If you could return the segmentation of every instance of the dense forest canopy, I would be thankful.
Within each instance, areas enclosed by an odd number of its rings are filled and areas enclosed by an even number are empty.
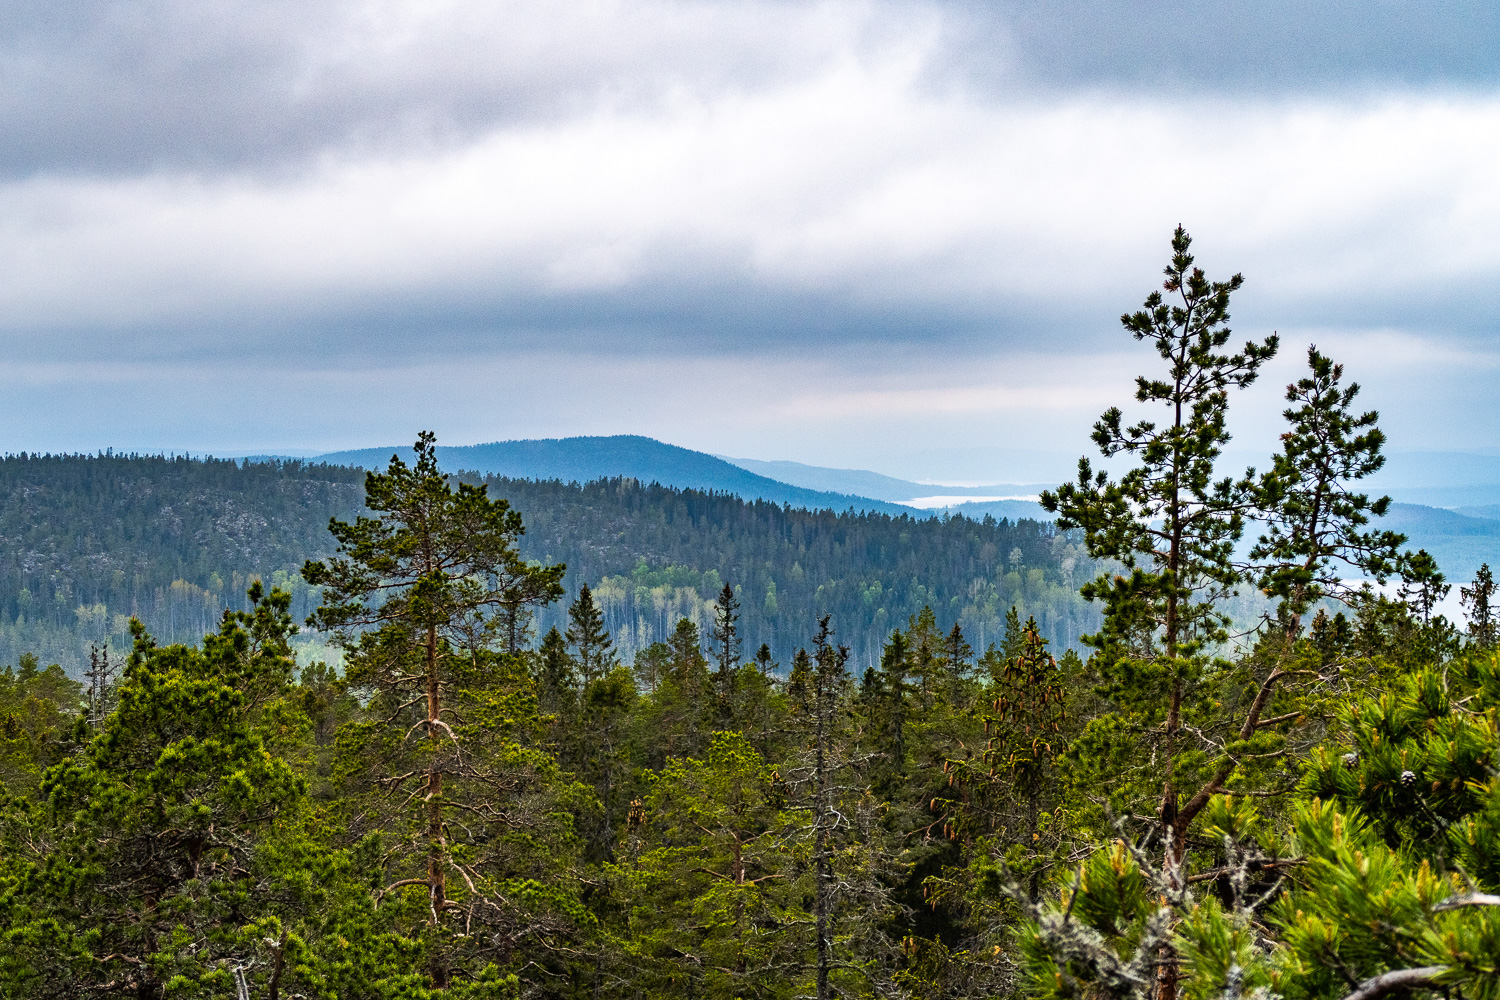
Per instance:
[[[1046,522],[912,517],[799,509],[623,480],[605,480],[583,485],[485,478],[491,495],[508,498],[527,521],[520,548],[528,558],[567,563],[570,592],[589,582],[624,656],[669,637],[679,618],[687,617],[706,632],[711,606],[724,583],[734,586],[742,607],[741,635],[754,648],[767,643],[778,660],[786,663],[819,617],[830,614],[860,667],[874,664],[889,633],[928,605],[948,621],[956,621],[984,647],[1000,638],[1011,606],[1037,618],[1043,635],[1062,649],[1076,644],[1080,635],[1097,625],[1097,613],[1076,595],[1076,587],[1093,569],[1077,540]],[[542,616],[542,630],[557,619]]]
[[[786,663],[818,614],[832,613],[861,663],[872,663],[889,631],[929,604],[986,643],[997,637],[1012,603],[1037,616],[1046,636],[1064,647],[1097,623],[1097,614],[1076,596],[1074,581],[1088,572],[1076,543],[1046,524],[819,512],[622,480],[572,484],[489,478],[490,495],[509,498],[528,525],[519,550],[527,558],[568,564],[568,592],[590,583],[624,656],[667,638],[681,616],[706,630],[710,604],[726,581],[742,592],[745,637]],[[329,518],[350,519],[362,508],[364,472],[338,466],[127,456],[21,456],[0,460],[0,663],[29,652],[78,674],[91,643],[109,641],[127,649],[129,618],[137,617],[162,641],[192,641],[212,629],[223,608],[242,609],[244,589],[253,578],[289,591],[299,621],[317,605],[317,594],[298,574],[303,561],[330,553]],[[538,619],[542,631],[559,620],[554,607]],[[316,645],[302,659],[326,652]]]

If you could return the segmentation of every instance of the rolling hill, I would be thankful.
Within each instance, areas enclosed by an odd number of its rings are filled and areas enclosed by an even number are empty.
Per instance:
[[[623,477],[670,487],[732,494],[746,500],[761,500],[814,510],[822,509],[872,511],[896,516],[915,513],[912,509],[881,498],[836,491],[810,489],[757,474],[714,456],[636,435],[505,441],[466,446],[438,446],[438,461],[450,472],[469,472],[507,478],[585,483],[606,478]],[[331,453],[317,457],[320,463],[383,469],[393,453],[411,460],[410,447],[384,447]]]
[[[1035,495],[1041,490],[1055,487],[1056,483],[1036,484],[1002,484],[975,486],[958,486],[916,482],[869,471],[822,467],[787,461],[767,461],[721,456],[726,461],[759,475],[804,488],[851,494],[899,503],[940,494],[955,497],[1014,497]]]

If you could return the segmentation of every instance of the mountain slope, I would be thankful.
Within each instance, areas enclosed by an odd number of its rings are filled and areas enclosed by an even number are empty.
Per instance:
[[[791,461],[766,461],[723,456],[725,460],[750,472],[803,488],[853,494],[895,502],[937,495],[986,497],[1001,496],[1031,496],[1046,488],[1053,488],[1057,484],[1002,484],[965,487],[919,483],[864,470],[844,469],[813,466]]]
[[[678,488],[731,493],[747,500],[763,500],[810,509],[863,510],[898,515],[916,513],[911,509],[878,499],[844,493],[806,489],[758,475],[714,456],[635,435],[506,441],[467,446],[438,446],[438,461],[450,472],[468,471],[510,478],[584,483],[617,476]],[[384,467],[394,452],[411,461],[411,448],[376,448],[332,453],[318,457],[318,461],[372,468]]]

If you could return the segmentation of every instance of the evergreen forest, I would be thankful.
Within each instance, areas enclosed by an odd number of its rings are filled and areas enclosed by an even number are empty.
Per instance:
[[[51,538],[6,513],[9,620],[65,626],[74,608],[103,604],[110,630],[72,673],[28,650],[0,673],[0,994],[7,997],[262,998],[1057,998],[1183,1000],[1500,996],[1500,666],[1492,573],[1450,583],[1433,557],[1380,524],[1391,502],[1359,487],[1383,462],[1384,435],[1341,364],[1309,345],[1270,468],[1236,471],[1223,462],[1230,404],[1282,347],[1275,336],[1234,345],[1228,306],[1242,279],[1209,280],[1179,227],[1161,288],[1121,320],[1142,358],[1135,399],[1101,414],[1077,478],[1042,496],[1057,525],[813,513],[618,480],[571,486],[445,476],[429,433],[382,471],[155,460],[135,483],[200,482],[162,523],[149,501],[86,502],[89,483],[128,474],[135,459],[41,459],[58,488],[40,501],[78,511],[78,530]],[[200,637],[166,634],[146,603],[181,579],[220,601]],[[210,484],[250,468],[259,484],[234,517]],[[1434,609],[1457,585],[1466,619],[1451,623]],[[1244,593],[1255,592],[1263,613],[1246,628]]]
[[[929,604],[985,643],[999,635],[1011,605],[1036,616],[1046,636],[1065,647],[1098,624],[1098,612],[1078,596],[1076,586],[1093,568],[1077,539],[1047,523],[818,511],[619,479],[581,484],[465,475],[520,511],[526,529],[517,542],[524,559],[566,564],[568,596],[589,584],[623,657],[666,639],[683,616],[706,631],[714,600],[725,582],[741,595],[741,635],[786,661],[805,640],[806,624],[827,613],[840,623],[841,638],[865,662],[874,662],[888,633]],[[334,551],[328,520],[353,518],[363,512],[363,472],[335,465],[130,456],[21,456],[0,457],[0,663],[31,653],[79,677],[93,645],[130,649],[129,621],[138,618],[160,642],[192,642],[215,628],[224,609],[245,610],[244,591],[254,578],[292,594],[291,614],[302,623],[318,604],[317,591],[300,576],[302,562]],[[339,652],[307,630],[292,640],[302,659],[336,662]],[[528,625],[531,637],[564,620],[563,604],[538,608]]]

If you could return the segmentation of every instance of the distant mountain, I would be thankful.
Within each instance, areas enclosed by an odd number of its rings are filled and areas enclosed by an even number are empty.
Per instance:
[[[1000,500],[995,501],[967,502],[944,508],[945,513],[962,515],[972,519],[982,519],[986,514],[997,519],[1051,521],[1057,516],[1046,511],[1037,502],[1022,500]]]
[[[467,446],[438,446],[438,460],[446,471],[466,471],[511,478],[585,483],[604,478],[625,477],[676,488],[730,493],[747,500],[761,500],[810,509],[861,510],[921,516],[916,510],[883,500],[841,492],[803,488],[757,474],[713,456],[636,435],[507,441]],[[411,462],[412,450],[408,447],[389,447],[336,452],[318,456],[317,461],[368,468],[383,468],[394,453]]]
[[[1388,491],[1396,489],[1473,486],[1492,486],[1500,484],[1500,456],[1452,452],[1395,452],[1388,454],[1385,466],[1367,481],[1372,489]]]
[[[788,461],[768,461],[720,456],[726,461],[756,474],[803,488],[858,495],[897,503],[937,495],[959,497],[1032,496],[1044,489],[1054,488],[1057,484],[1001,484],[982,486],[953,486],[914,482],[869,471],[821,467]]]
[[[1470,517],[1500,520],[1500,504],[1487,504],[1489,505],[1461,507],[1455,508],[1455,512]]]
[[[1361,488],[1375,495],[1388,494],[1396,501],[1437,507],[1458,508],[1500,504],[1500,457],[1465,453],[1423,452],[1389,454],[1385,467],[1364,483]]]
[[[1483,562],[1500,569],[1500,520],[1469,516],[1456,511],[1405,503],[1393,503],[1387,516],[1378,522],[1377,527],[1400,532],[1408,536],[1407,551],[1425,549],[1435,557],[1449,584],[1457,586],[1468,583]]]
[[[1386,487],[1361,485],[1361,489],[1373,495],[1387,494],[1399,502],[1454,509],[1463,509],[1500,504],[1500,483],[1466,485],[1411,487]]]

